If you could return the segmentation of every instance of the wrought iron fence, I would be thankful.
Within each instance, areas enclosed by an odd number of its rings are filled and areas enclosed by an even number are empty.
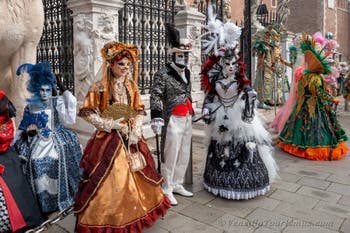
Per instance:
[[[45,19],[43,33],[39,44],[37,48],[37,62],[45,61],[49,61],[55,74],[69,90],[74,91],[74,69],[73,46],[73,19],[71,16],[71,11],[67,7],[67,0],[43,0]]]
[[[167,42],[165,32],[165,24],[167,23],[174,24],[175,6],[175,0],[126,0],[123,8],[119,13],[119,40],[128,43],[132,43],[137,45],[141,52],[140,62],[139,67],[140,67],[139,86],[142,95],[143,94],[147,93],[152,83],[152,78],[155,72],[167,63],[169,57],[167,51]]]

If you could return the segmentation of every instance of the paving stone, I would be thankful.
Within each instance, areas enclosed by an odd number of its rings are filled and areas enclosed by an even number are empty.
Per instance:
[[[184,197],[177,195],[176,198],[177,202],[178,200],[178,205],[176,206],[171,206],[171,210],[175,212],[178,212],[182,210],[188,206],[192,204],[191,200],[188,199]]]
[[[291,204],[293,204],[304,207],[304,208],[308,208],[310,209],[314,207],[318,201],[318,200],[308,197],[295,193],[293,193],[281,190],[277,190],[269,197]]]
[[[341,184],[333,183],[327,188],[327,191],[330,191],[344,195],[350,195],[350,186]]]
[[[278,173],[282,180],[288,182],[296,182],[303,177],[300,175],[298,175],[290,173],[283,171],[281,171]]]
[[[193,221],[188,224],[182,226],[178,228],[171,230],[170,233],[192,233],[196,232],[205,233],[223,233],[223,231],[222,229],[218,229],[212,226],[210,226],[200,222]],[[159,232],[154,232],[157,233]]]
[[[73,213],[69,215],[68,215],[63,219],[56,224],[63,228],[67,230],[69,232],[74,232],[76,222],[76,218]]]
[[[254,232],[255,227],[247,220],[233,216],[231,215],[227,214],[217,219],[213,224],[214,227],[224,230],[225,233],[247,233]]]
[[[340,232],[343,233],[349,233],[350,231],[350,219],[346,219],[343,223],[340,229]]]
[[[344,163],[344,159],[341,160],[333,161],[311,161],[314,162],[313,164],[305,166],[304,168],[318,171],[323,172],[328,172],[334,175],[334,174],[339,175],[348,175],[350,174],[350,170],[347,168],[342,166],[350,163]]]
[[[247,216],[246,219],[249,220],[250,224],[257,227],[264,227],[272,229],[276,231],[280,231],[285,228],[287,223],[292,220],[292,218],[285,216],[282,215],[278,213],[272,212],[259,208],[257,208],[257,209]]]
[[[335,203],[341,198],[341,195],[335,193],[322,190],[305,186],[302,186],[297,192],[297,193],[308,196],[313,197],[317,199],[326,201],[330,202]]]
[[[292,166],[289,166],[284,169],[284,171],[290,173],[298,175],[312,177],[317,178],[323,180],[330,176],[331,174],[327,172],[323,171],[323,172],[315,170],[312,170],[308,168],[307,169],[296,165]]]
[[[45,231],[42,232],[47,233],[67,233],[74,232],[74,229],[73,231],[69,231],[66,229],[56,224],[53,225],[48,229]]]
[[[264,227],[260,227],[258,228],[253,232],[256,233],[277,233],[280,231],[275,231],[271,229]]]
[[[350,207],[348,206],[331,203],[330,203],[322,201],[318,203],[314,209],[334,215],[344,218],[350,218]]]
[[[154,226],[152,226],[152,227],[142,231],[144,233],[168,233],[171,232],[165,229],[162,229],[162,228],[156,225]]]
[[[212,223],[217,219],[225,214],[225,213],[221,211],[208,206],[204,206],[197,203],[193,203],[193,204],[185,208],[178,213],[180,213],[186,216],[207,224]]]
[[[277,187],[275,188],[291,192],[296,192],[301,186],[301,185],[289,182],[288,182],[281,180],[275,180],[277,181],[272,184],[272,187]]]
[[[326,189],[330,184],[330,182],[325,181],[309,177],[302,177],[301,179],[297,181],[297,183],[303,185],[320,189]]]
[[[308,223],[305,223],[305,226],[289,226],[282,232],[285,233],[336,233],[339,231],[336,231],[320,227],[314,226],[309,226]]]
[[[221,210],[232,215],[244,218],[245,217],[258,207],[260,207],[269,210],[273,210],[280,202],[276,200],[267,197],[261,196],[262,197],[258,197],[251,200],[242,200],[236,201],[219,198],[216,199],[207,204],[208,206],[213,207],[216,209]]]
[[[195,202],[200,204],[204,204],[208,203],[216,198],[215,196],[205,190],[201,190],[201,191],[195,193],[193,197],[187,198],[186,199],[192,202]]]
[[[270,188],[269,192],[264,195],[266,197],[270,197],[273,193],[274,192],[278,189],[277,188],[276,186],[270,186]]]
[[[339,201],[338,200],[338,204],[343,205],[345,205],[350,206],[350,196],[348,195],[343,195]]]
[[[195,220],[181,214],[176,213],[171,211],[168,211],[168,212],[163,219],[158,220],[156,223],[157,226],[161,227],[161,228],[169,231],[183,226],[189,224]]]
[[[279,213],[279,214],[293,218],[293,221],[287,223],[287,226],[316,226],[329,229],[335,230],[339,229],[339,228],[343,221],[343,218],[338,217],[333,215],[316,210],[303,208],[300,204],[299,206],[286,203],[282,203],[281,205],[276,208],[275,212]]]
[[[331,176],[327,178],[327,180],[335,183],[338,183],[346,185],[350,185],[350,176],[342,175],[331,175]]]

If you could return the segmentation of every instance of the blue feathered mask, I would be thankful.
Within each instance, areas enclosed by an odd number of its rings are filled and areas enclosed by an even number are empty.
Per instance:
[[[52,71],[51,72],[51,67],[49,63],[47,62],[42,62],[34,65],[30,64],[22,64],[22,65],[18,67],[16,74],[20,75],[24,69],[28,73],[30,77],[30,78],[27,84],[27,90],[33,95],[31,98],[27,99],[27,102],[39,106],[42,104],[41,101],[40,90],[43,85],[47,85],[51,87],[52,89],[52,95],[56,95],[57,94],[56,87],[56,78]]]

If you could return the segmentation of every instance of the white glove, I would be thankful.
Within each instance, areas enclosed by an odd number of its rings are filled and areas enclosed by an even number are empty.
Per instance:
[[[205,108],[203,108],[202,113],[202,114],[204,117],[204,119],[209,119],[210,117],[210,113],[209,109]]]
[[[127,124],[121,123],[124,119],[125,118],[120,118],[116,120],[113,120],[111,127],[113,129],[115,129],[121,131],[122,133],[126,135],[128,132],[129,131],[128,128]]]
[[[143,116],[141,115],[137,115],[134,120],[134,125],[133,123],[132,129],[129,136],[129,144],[137,144],[138,142],[142,137],[142,132]]]
[[[257,97],[257,92],[253,89],[248,91],[248,96],[250,100],[255,100]]]
[[[154,133],[155,134],[159,134],[161,131],[163,125],[164,127],[164,120],[161,118],[155,118],[151,120],[151,127]]]

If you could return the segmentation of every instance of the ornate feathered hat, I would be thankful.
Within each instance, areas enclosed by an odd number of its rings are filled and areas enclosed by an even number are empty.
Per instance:
[[[208,23],[204,26],[207,32],[201,35],[203,44],[203,50],[205,54],[214,54],[217,56],[233,55],[233,51],[229,52],[225,52],[228,50],[236,50],[241,33],[241,28],[231,22],[224,23],[217,19],[212,4],[208,8]]]
[[[315,41],[313,37],[305,33],[303,33],[302,39],[300,45],[302,52],[304,53],[305,61],[307,64],[307,71],[313,73],[326,74],[330,74],[332,71],[331,66],[329,66],[333,63],[326,60],[327,56],[327,55],[324,54],[324,47],[319,50],[317,50],[316,46],[317,46]]]
[[[208,31],[201,36],[203,44],[203,52],[208,55],[208,59],[204,63],[201,72],[201,86],[203,91],[208,92],[214,90],[213,81],[217,75],[222,69],[222,65],[219,65],[222,59],[231,59],[236,58],[236,62],[238,65],[238,70],[235,75],[236,78],[239,84],[239,88],[242,89],[244,85],[249,85],[250,81],[245,78],[245,66],[239,53],[238,44],[239,39],[241,34],[241,28],[231,22],[224,23],[217,19],[214,13],[213,6],[210,5],[208,8],[208,23],[204,26]]]
[[[26,100],[29,102],[33,102],[33,103],[40,100],[40,90],[42,85],[47,85],[51,87],[54,95],[56,94],[56,77],[54,73],[52,72],[50,63],[46,61],[35,64],[30,64],[26,63],[19,66],[16,72],[17,75],[19,75],[24,71],[25,71],[29,74],[30,78],[28,81],[27,85],[27,89],[33,96],[29,99]]]
[[[137,83],[138,77],[138,63],[140,55],[140,52],[136,45],[132,44],[126,44],[121,42],[113,41],[112,41],[105,44],[101,51],[102,58],[110,65],[114,61],[118,61],[125,57],[132,63],[133,63],[133,79],[135,83]]]
[[[166,35],[168,40],[171,47],[168,50],[169,53],[184,52],[191,52],[192,50],[192,44],[189,39],[184,38],[180,38],[180,33],[173,25],[167,24],[166,25]]]
[[[102,57],[108,62],[110,63],[114,61],[115,60],[119,60],[125,57],[129,59],[133,63],[138,61],[139,60],[140,52],[136,46],[137,45],[131,44],[127,44],[120,42],[115,41],[111,41],[111,42],[106,43],[102,49],[101,50]]]

